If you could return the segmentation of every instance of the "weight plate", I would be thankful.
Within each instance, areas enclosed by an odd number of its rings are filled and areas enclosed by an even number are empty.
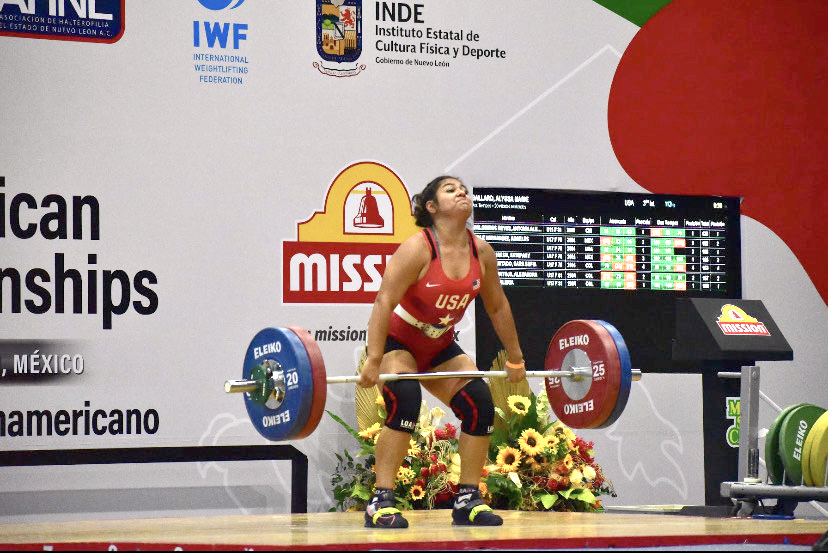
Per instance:
[[[828,482],[826,479],[826,458],[828,458],[828,412],[826,412],[815,422],[806,439],[806,444],[803,448],[803,473],[806,485],[814,486],[828,486]]]
[[[322,417],[326,403],[327,387],[327,378],[325,365],[321,351],[317,343],[312,337],[308,331],[299,327],[287,327],[291,330],[295,332],[304,345],[306,351],[310,362],[313,385],[313,393],[311,403],[311,410],[306,425],[295,437],[296,439],[303,438],[309,435],[314,431]]]
[[[619,331],[611,324],[605,321],[597,320],[610,334],[615,342],[615,346],[619,356],[621,372],[621,378],[618,397],[613,410],[607,420],[596,428],[604,428],[609,426],[617,420],[625,408],[628,400],[632,384],[632,369],[629,351],[623,338]]]
[[[769,481],[773,484],[781,485],[784,469],[781,458],[779,454],[779,436],[780,426],[785,417],[795,408],[803,404],[795,404],[787,407],[774,419],[769,428],[765,440],[765,463]]]
[[[786,475],[786,482],[797,486],[803,481],[802,464],[802,450],[808,433],[818,418],[825,412],[824,408],[809,404],[801,404],[790,411],[783,420],[780,426],[779,439],[779,453]]]
[[[251,421],[258,432],[267,439],[275,441],[293,439],[306,428],[312,411],[315,387],[312,365],[305,345],[293,330],[285,328],[267,328],[260,331],[253,339],[248,347],[245,358],[242,379],[249,379],[255,367],[269,361],[278,363],[283,373],[286,388],[284,400],[277,407],[255,401],[245,392],[245,404]]]
[[[622,371],[618,348],[615,340],[605,326],[598,321],[590,320],[574,320],[566,323],[556,332],[549,344],[544,364],[545,370],[565,370],[573,368],[564,363],[579,359],[586,360],[592,372],[592,380],[588,391],[582,397],[580,392],[573,397],[568,394],[561,378],[545,378],[548,400],[560,421],[573,428],[597,428],[606,422],[614,412],[621,391]]]

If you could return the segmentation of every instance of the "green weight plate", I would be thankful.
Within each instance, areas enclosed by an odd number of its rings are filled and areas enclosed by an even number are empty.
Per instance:
[[[795,485],[801,484],[803,480],[802,465],[802,450],[808,434],[819,417],[825,413],[825,409],[811,404],[803,404],[793,409],[783,420],[780,426],[779,441],[779,452],[786,474],[786,482]]]
[[[805,447],[803,447],[803,473],[806,485],[814,486],[828,486],[828,481],[826,481],[826,460],[828,457],[828,412],[826,412],[815,422],[806,439]]]
[[[779,455],[779,434],[780,426],[785,417],[795,408],[804,404],[794,404],[782,410],[782,411],[771,424],[765,440],[765,462],[769,481],[774,484],[778,485],[782,484],[782,478],[784,469],[781,458]]]

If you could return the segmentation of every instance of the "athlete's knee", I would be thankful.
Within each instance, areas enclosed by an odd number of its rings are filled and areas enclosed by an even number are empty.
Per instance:
[[[450,406],[461,421],[461,430],[469,435],[480,436],[490,435],[493,431],[494,417],[494,407],[489,387],[480,379],[474,379],[461,389],[451,400]]]
[[[417,380],[398,380],[384,383],[382,393],[385,403],[387,415],[385,423],[387,427],[396,430],[413,433],[419,417],[422,398],[421,386]]]

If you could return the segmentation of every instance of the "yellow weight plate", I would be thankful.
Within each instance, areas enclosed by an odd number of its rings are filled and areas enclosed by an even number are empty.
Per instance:
[[[803,471],[806,484],[813,486],[824,486],[828,485],[825,481],[826,465],[826,458],[828,458],[828,412],[825,412],[814,424],[806,440],[805,448],[803,446]]]

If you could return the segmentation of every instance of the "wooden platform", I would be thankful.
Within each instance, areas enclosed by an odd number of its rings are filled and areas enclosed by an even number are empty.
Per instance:
[[[178,546],[184,549],[314,549],[355,550],[378,549],[558,549],[706,545],[727,544],[787,544],[812,546],[828,529],[828,520],[778,520],[735,518],[712,518],[675,515],[555,513],[499,511],[505,522],[502,527],[486,528],[452,526],[449,511],[406,511],[411,527],[400,530],[378,530],[363,528],[363,513],[330,513],[119,520],[97,520],[76,522],[0,524],[0,549],[43,550],[45,546],[58,550],[104,550],[113,545],[119,549],[170,550]]]

